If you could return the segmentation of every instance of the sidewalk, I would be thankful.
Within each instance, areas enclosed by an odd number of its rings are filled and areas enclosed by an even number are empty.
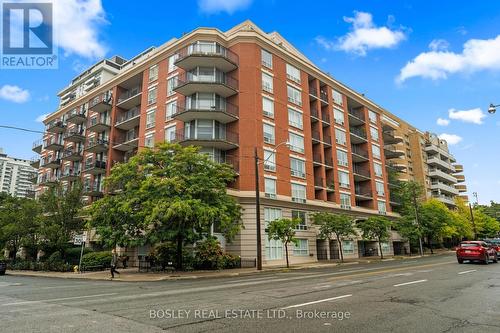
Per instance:
[[[264,267],[262,271],[259,271],[254,268],[226,269],[227,270],[209,271],[175,272],[171,273],[155,272],[147,272],[149,273],[138,272],[138,268],[119,269],[120,275],[116,274],[113,281],[132,282],[149,282],[169,280],[199,279],[202,278],[218,278],[244,276],[273,272],[284,272],[292,270],[301,270],[317,268],[324,268],[342,266],[400,260],[408,260],[420,258],[422,256],[394,256],[382,260],[377,257],[360,258],[347,260],[343,263],[336,261],[322,261],[311,263],[297,265],[293,265],[288,269],[282,266],[270,267]],[[77,273],[71,272],[51,272],[29,271],[16,271],[8,270],[6,274],[14,276],[48,277],[55,278],[101,280],[110,280],[110,274],[109,270],[96,272]],[[452,251],[436,251],[434,256],[452,253]],[[429,253],[423,257],[431,256]]]

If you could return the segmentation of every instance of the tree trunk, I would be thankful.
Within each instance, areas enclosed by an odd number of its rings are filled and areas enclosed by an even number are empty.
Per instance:
[[[432,241],[432,237],[430,236],[428,236],[428,243],[430,250],[431,254],[433,254]]]
[[[342,263],[344,262],[343,251],[342,247],[342,243],[339,236],[337,236],[337,241],[339,245],[339,249],[341,261]]]
[[[378,242],[380,254],[380,256],[382,260],[384,259],[382,250],[380,238],[378,238]]]
[[[289,268],[289,264],[288,251],[288,242],[285,243],[286,260],[287,268]]]
[[[183,266],[183,237],[182,232],[179,232],[177,236],[177,254],[176,252],[177,257],[177,261],[176,265],[178,270],[182,270]]]

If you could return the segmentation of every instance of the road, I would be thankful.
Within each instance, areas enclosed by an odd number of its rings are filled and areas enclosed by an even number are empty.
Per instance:
[[[283,332],[500,332],[500,264],[458,264],[452,254],[423,258],[285,272],[264,273],[242,277],[133,283],[10,276],[0,277],[0,331],[7,332]]]

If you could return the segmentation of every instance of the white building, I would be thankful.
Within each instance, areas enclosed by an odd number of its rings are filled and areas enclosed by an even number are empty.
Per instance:
[[[31,166],[29,160],[20,159],[7,156],[0,147],[0,191],[8,193],[13,196],[20,197],[33,197],[35,192],[33,186],[32,179],[37,176],[37,170]]]

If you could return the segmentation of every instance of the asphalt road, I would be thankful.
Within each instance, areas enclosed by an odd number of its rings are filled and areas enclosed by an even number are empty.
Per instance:
[[[488,332],[500,332],[500,264],[458,264],[452,255],[364,264],[286,272],[264,273],[242,277],[136,283],[8,276],[0,277],[0,332],[225,332]]]

